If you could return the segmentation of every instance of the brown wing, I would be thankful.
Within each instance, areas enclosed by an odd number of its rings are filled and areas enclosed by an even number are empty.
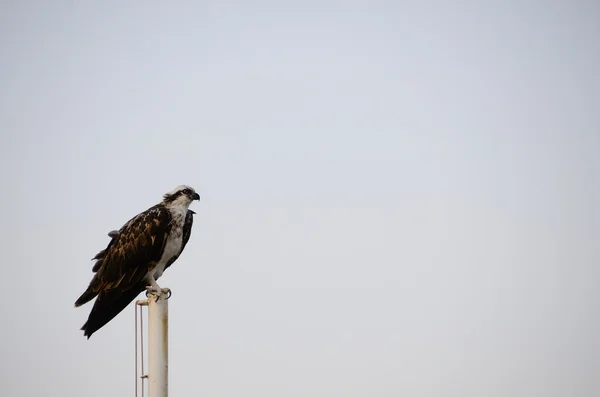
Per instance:
[[[96,271],[87,289],[76,302],[74,306],[80,306],[91,300],[101,291],[107,291],[118,288],[122,291],[126,291],[136,286],[151,269],[157,264],[161,257],[170,227],[171,215],[167,208],[160,204],[141,213],[126,223],[112,239],[106,249],[100,252],[96,257],[100,265],[96,264],[92,270]]]
[[[119,232],[118,230],[114,230],[110,232],[109,231],[108,236],[111,237],[111,240],[106,248],[98,253],[92,260],[96,260],[96,262],[93,267],[92,270],[94,273],[98,271],[102,265],[105,257],[106,253],[115,242],[116,241],[118,236],[119,236]]]

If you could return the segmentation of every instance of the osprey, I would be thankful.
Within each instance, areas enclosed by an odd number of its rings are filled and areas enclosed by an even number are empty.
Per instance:
[[[145,289],[159,294],[161,290],[156,281],[162,274],[180,255],[190,238],[194,212],[188,208],[192,201],[200,199],[199,195],[190,186],[180,186],[164,195],[162,202],[133,217],[119,231],[109,231],[110,243],[92,259],[97,261],[92,268],[94,275],[87,289],[74,304],[76,308],[97,297],[87,321],[81,329],[88,338],[111,320],[118,314]]]

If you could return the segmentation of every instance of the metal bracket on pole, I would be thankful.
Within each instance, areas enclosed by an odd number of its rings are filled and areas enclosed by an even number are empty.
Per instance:
[[[138,375],[137,366],[137,306],[148,306],[148,362],[149,366],[148,373],[144,375],[143,338],[143,328],[141,332],[142,337],[141,341],[142,349],[141,355],[142,371],[140,377],[142,380],[142,397],[144,393],[144,379],[148,379],[149,393],[149,397],[168,397],[168,299],[172,293],[168,289],[164,289],[159,293],[147,293],[148,299],[136,302],[136,397],[137,395],[137,379]]]

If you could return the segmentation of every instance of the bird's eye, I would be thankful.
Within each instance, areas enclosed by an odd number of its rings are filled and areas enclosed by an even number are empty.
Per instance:
[[[185,189],[184,188],[183,193],[187,195],[191,193],[191,190],[189,189]]]

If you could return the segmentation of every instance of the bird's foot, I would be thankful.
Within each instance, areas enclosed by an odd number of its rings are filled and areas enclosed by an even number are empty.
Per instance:
[[[156,285],[151,285],[146,287],[146,296],[148,297],[151,295],[155,296],[157,300],[159,298],[162,292],[161,288]]]
[[[161,288],[157,285],[151,285],[146,287],[146,296],[152,295],[156,297],[156,301],[157,300],[163,295],[165,295],[167,299],[170,298],[171,294],[171,290],[168,288]]]
[[[146,289],[148,293],[159,294],[163,291],[162,290],[160,287],[152,285],[148,286],[147,285]]]

